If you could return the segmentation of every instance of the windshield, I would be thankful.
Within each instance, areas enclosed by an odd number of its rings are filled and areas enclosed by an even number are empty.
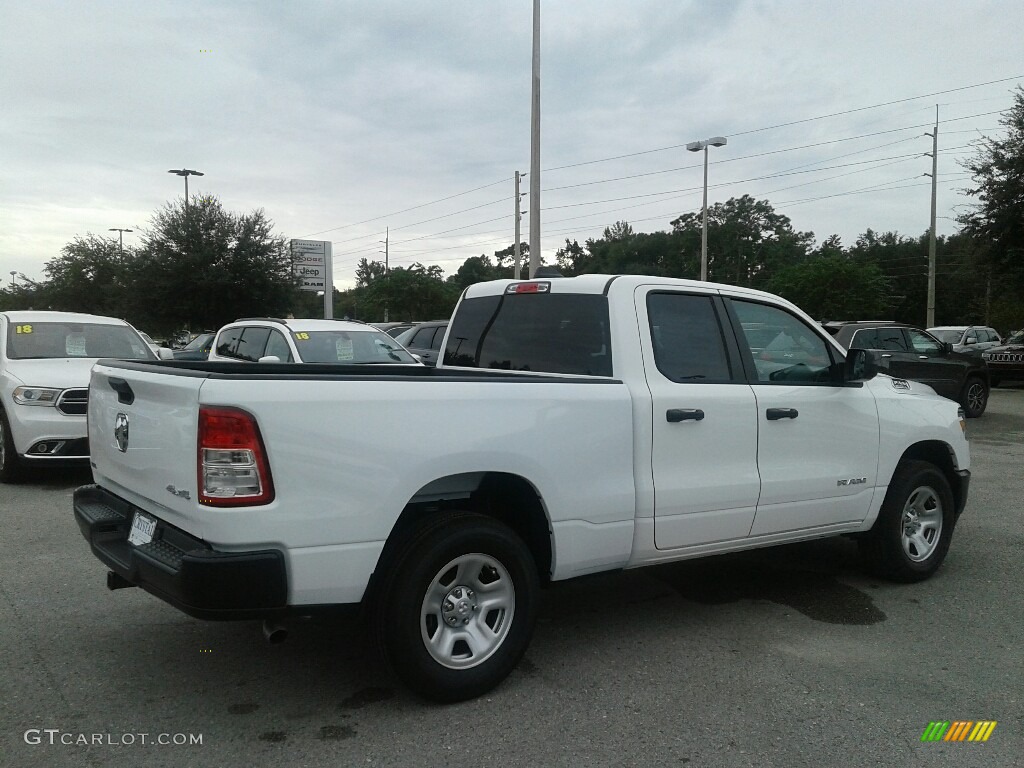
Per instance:
[[[11,359],[109,358],[132,359],[153,359],[154,355],[150,348],[134,330],[126,326],[102,324],[87,324],[60,322],[9,324],[7,340],[7,356]]]
[[[375,364],[416,363],[415,359],[394,339],[385,333],[378,331],[345,331],[332,330],[326,331],[292,332],[302,362],[315,363]]]
[[[213,338],[214,334],[205,333],[197,336],[184,347],[181,349],[184,351],[190,351],[203,350],[210,346]]]
[[[963,334],[963,330],[934,330],[929,332],[940,341],[945,343],[954,344],[959,344]]]
[[[1012,333],[1009,337],[1004,343],[1008,345],[1012,344],[1015,345],[1024,344],[1024,330]]]

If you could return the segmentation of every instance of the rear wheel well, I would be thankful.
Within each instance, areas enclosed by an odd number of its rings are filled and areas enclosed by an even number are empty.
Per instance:
[[[901,457],[900,464],[909,461],[916,460],[925,461],[937,467],[943,474],[949,483],[954,496],[955,508],[959,510],[963,508],[962,495],[964,491],[951,448],[941,441],[926,441],[910,446]]]
[[[550,580],[552,561],[551,532],[546,512],[539,496],[532,484],[521,476],[495,472],[483,474],[475,488],[466,495],[428,501],[419,501],[414,497],[402,512],[389,535],[366,593],[369,598],[381,579],[381,572],[392,566],[395,557],[412,534],[427,519],[453,510],[474,512],[500,521],[513,530],[523,541],[531,553],[541,582],[545,583]]]

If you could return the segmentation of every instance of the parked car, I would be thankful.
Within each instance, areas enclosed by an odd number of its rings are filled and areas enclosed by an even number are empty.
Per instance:
[[[994,328],[982,326],[939,326],[926,329],[938,340],[951,345],[953,351],[981,355],[983,351],[1003,344],[1002,339]]]
[[[1024,330],[1020,330],[1011,334],[1003,345],[992,347],[981,354],[989,369],[991,386],[997,386],[1004,380],[1024,381]]]
[[[420,323],[400,334],[396,339],[400,343],[427,365],[437,365],[442,343],[448,326],[449,320],[439,320]]]
[[[951,345],[941,341],[921,329],[889,321],[863,321],[859,322],[829,322],[822,324],[847,349],[865,349],[879,352],[881,371],[895,377],[922,382],[943,396],[960,403],[968,417],[974,418],[983,415],[987,405],[990,384],[988,366],[979,356],[953,351]]]
[[[87,464],[89,457],[86,418],[90,369],[99,358],[156,361],[158,356],[136,330],[123,320],[85,314],[42,311],[0,311],[0,482],[16,482],[27,465]]]
[[[396,338],[405,331],[418,324],[415,322],[382,322],[380,323],[372,323],[373,326],[385,332],[392,337]]]
[[[204,360],[208,358],[213,340],[216,334],[210,330],[197,335],[183,347],[173,350],[173,358],[177,360],[191,360],[195,361]]]
[[[356,321],[303,319],[247,318],[228,324],[218,331],[208,358],[211,361],[284,362],[352,364],[402,364],[419,365],[415,358],[393,338],[371,325]]]

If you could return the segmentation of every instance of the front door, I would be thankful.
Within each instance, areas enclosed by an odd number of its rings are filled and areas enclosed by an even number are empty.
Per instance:
[[[762,485],[751,536],[794,531],[861,521],[867,516],[876,483],[879,440],[879,422],[874,397],[867,387],[842,386],[833,380],[832,368],[841,358],[820,332],[802,318],[782,308],[749,300],[733,299],[731,305],[742,329],[755,328],[762,337],[766,328],[776,329],[776,337],[755,355],[749,349],[758,428],[757,464]]]

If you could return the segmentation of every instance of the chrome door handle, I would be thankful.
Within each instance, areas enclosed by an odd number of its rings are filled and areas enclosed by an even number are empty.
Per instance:
[[[929,356],[925,355],[919,355],[919,359],[923,360],[927,360]]]
[[[881,357],[885,359],[891,358],[893,356],[890,354],[882,354]]]

